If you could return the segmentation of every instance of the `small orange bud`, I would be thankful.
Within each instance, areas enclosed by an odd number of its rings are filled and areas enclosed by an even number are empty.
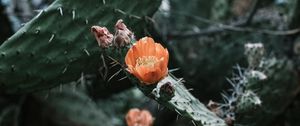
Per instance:
[[[127,113],[125,118],[128,126],[152,126],[153,122],[153,118],[150,112],[146,110],[140,110],[136,108],[132,109],[130,109],[128,113]]]
[[[92,26],[91,29],[91,31],[94,35],[97,41],[99,46],[103,48],[107,48],[108,47],[112,44],[113,36],[108,30],[106,27],[94,26]]]
[[[169,55],[168,50],[164,48],[161,44],[157,43],[155,43],[153,39],[149,37],[144,37],[137,42],[129,49],[125,58],[125,62],[128,67],[128,71],[136,77],[144,84],[152,84],[156,83],[162,79],[168,74],[168,70],[167,65],[168,65]]]

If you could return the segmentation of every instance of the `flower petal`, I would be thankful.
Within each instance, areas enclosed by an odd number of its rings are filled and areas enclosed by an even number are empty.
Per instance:
[[[134,126],[137,121],[138,121],[137,116],[138,118],[140,114],[140,110],[136,108],[135,109],[131,109],[127,114],[125,118],[128,126]]]
[[[136,61],[141,55],[141,53],[138,48],[138,47],[140,47],[135,45],[131,47],[131,48],[133,52],[133,59],[132,60]]]
[[[145,72],[143,76],[144,76],[144,82],[147,84],[152,84],[158,81],[162,78],[161,75],[161,68],[160,70],[159,66],[155,66],[155,67],[151,69],[151,68],[146,72]]]
[[[147,43],[148,43],[147,47],[147,51],[148,51],[146,55],[147,56],[155,56],[156,54],[156,50],[155,45],[156,47],[154,40],[152,38],[148,37],[147,38]]]
[[[155,43],[156,56],[155,54],[155,56],[160,58],[164,56],[165,55],[164,52],[165,49],[163,48],[161,44],[157,43]]]
[[[163,66],[167,68],[169,59],[169,53],[167,49],[164,49],[164,65],[166,66]]]
[[[143,72],[140,67],[136,67],[132,69],[132,74],[140,80],[144,79],[142,78]]]
[[[128,65],[126,66],[132,65],[130,66],[135,66],[136,62],[136,60],[134,60],[134,57],[132,49],[133,48],[129,49],[125,57],[125,63]]]
[[[140,51],[140,55],[145,56],[151,56],[155,55],[155,50],[154,46],[155,48],[155,43],[153,39],[148,37],[145,37],[141,39],[136,43],[136,45],[138,48],[139,53]]]
[[[146,126],[152,126],[153,122],[153,117],[152,117],[150,112],[145,110],[142,110],[140,113],[141,118],[141,122],[143,122],[143,125]]]

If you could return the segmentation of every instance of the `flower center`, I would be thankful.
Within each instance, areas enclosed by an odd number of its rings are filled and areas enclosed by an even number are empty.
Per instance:
[[[140,66],[144,66],[148,67],[155,66],[153,65],[159,61],[157,58],[158,57],[152,56],[144,56],[142,57],[138,57],[138,59],[136,61],[136,67]]]

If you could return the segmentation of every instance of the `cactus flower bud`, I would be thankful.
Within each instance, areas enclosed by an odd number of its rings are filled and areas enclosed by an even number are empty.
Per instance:
[[[115,26],[115,32],[114,45],[118,47],[123,47],[129,44],[130,44],[131,41],[134,37],[133,33],[129,30],[125,24],[124,24],[122,19],[118,20]]]
[[[152,126],[153,122],[153,118],[149,111],[145,110],[140,110],[136,108],[132,109],[130,109],[125,118],[128,126]]]
[[[125,58],[125,62],[128,67],[128,71],[140,80],[142,84],[146,84],[147,85],[156,83],[162,79],[167,76],[168,72],[168,66],[167,68],[169,58],[169,54],[167,49],[164,48],[161,44],[157,43],[155,43],[153,39],[149,37],[144,37],[135,43],[128,51]]]
[[[98,44],[101,48],[105,48],[109,47],[112,43],[113,39],[113,35],[110,33],[106,27],[94,26],[92,26],[91,29],[91,31],[94,35],[98,43]]]

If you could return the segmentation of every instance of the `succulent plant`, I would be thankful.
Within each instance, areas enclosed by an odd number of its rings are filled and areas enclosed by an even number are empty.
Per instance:
[[[112,26],[120,18],[125,20],[133,28],[137,37],[143,35],[147,25],[147,16],[154,14],[161,0],[139,2],[135,1],[111,1],[89,0],[85,2],[78,0],[69,1],[67,0],[57,0],[47,8],[39,12],[39,14],[26,24],[16,33],[1,45],[0,50],[1,55],[0,62],[0,78],[1,92],[10,93],[16,93],[27,92],[49,88],[75,80],[80,77],[81,73],[97,73],[99,65],[99,54],[101,53],[94,38],[90,33],[90,29],[92,25]]]

